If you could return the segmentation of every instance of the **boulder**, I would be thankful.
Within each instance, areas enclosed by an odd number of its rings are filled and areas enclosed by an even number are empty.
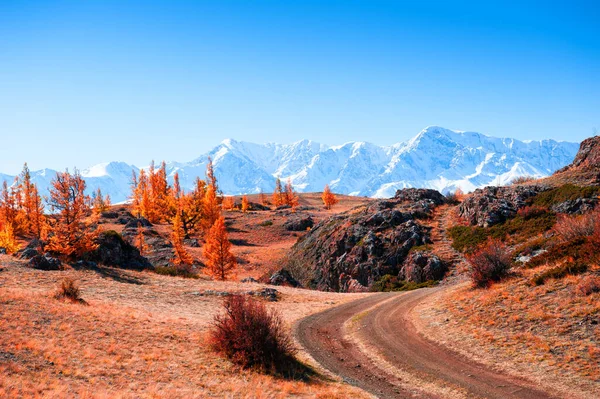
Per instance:
[[[125,241],[121,235],[113,230],[109,230],[101,233],[96,241],[98,248],[85,256],[87,261],[94,261],[106,265],[129,269],[140,270],[154,267],[146,258],[141,256],[138,249]]]
[[[295,280],[289,271],[285,269],[281,269],[273,274],[269,279],[269,283],[273,285],[286,286],[295,287],[299,287],[301,286],[299,282]]]
[[[305,231],[308,229],[313,227],[314,223],[312,217],[308,216],[306,217],[295,217],[289,220],[284,223],[284,228],[289,231]]]
[[[421,283],[432,280],[441,280],[444,276],[447,270],[446,265],[437,256],[427,252],[421,251],[414,251],[409,254],[402,267],[398,275],[401,280],[417,283]]]
[[[262,289],[254,291],[248,291],[247,294],[251,296],[262,298],[272,302],[278,301],[279,293],[276,289],[270,288],[262,288]]]
[[[62,270],[62,265],[60,260],[51,256],[50,254],[40,255],[38,254],[30,259],[28,263],[29,266],[35,269],[47,271],[56,270]]]
[[[39,251],[33,248],[26,248],[20,253],[19,258],[22,259],[30,259],[36,256],[40,255]]]

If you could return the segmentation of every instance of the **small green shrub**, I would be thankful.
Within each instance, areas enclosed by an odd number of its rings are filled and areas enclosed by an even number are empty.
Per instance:
[[[552,268],[534,277],[531,281],[532,285],[542,285],[549,279],[559,279],[563,278],[568,275],[575,275],[580,274],[585,272],[588,268],[586,264],[580,263],[567,262],[563,265]]]
[[[571,200],[575,200],[579,198],[591,198],[600,194],[600,187],[590,186],[582,187],[571,184],[565,184],[565,185],[546,191],[540,193],[536,196],[532,198],[531,203],[538,206],[547,207],[567,201]]]
[[[529,238],[550,230],[554,225],[556,221],[556,213],[539,208],[529,208],[529,209],[502,223],[487,228],[483,228],[478,226],[454,226],[448,230],[449,235],[453,242],[452,246],[459,252],[468,253],[472,252],[489,238],[505,241],[509,238],[512,243],[518,242]]]
[[[265,227],[271,226],[273,225],[273,221],[271,220],[266,220],[262,222],[258,225],[260,226]]]
[[[391,275],[387,274],[389,275],[385,275],[371,286],[370,290],[373,292],[379,292],[402,291],[408,291],[420,288],[431,287],[435,286],[439,283],[437,281],[431,280],[421,283],[409,282],[404,280],[400,280],[397,276]]]

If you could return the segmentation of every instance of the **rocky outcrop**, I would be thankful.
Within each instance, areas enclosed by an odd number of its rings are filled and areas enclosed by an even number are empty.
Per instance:
[[[557,171],[548,180],[552,182],[561,183],[570,183],[580,185],[600,185],[600,136],[594,136],[581,142],[579,150],[573,162],[569,165]]]
[[[120,234],[114,231],[110,230],[100,234],[96,241],[98,248],[87,255],[86,260],[97,262],[105,265],[118,267],[122,268],[139,270],[153,268],[152,264],[145,258],[141,256],[139,250],[124,240]]]
[[[437,205],[443,204],[445,200],[441,194],[433,190],[408,189],[399,191],[394,198],[377,201],[329,218],[315,225],[309,233],[300,239],[291,250],[288,257],[290,262],[301,264],[309,271],[299,281],[304,286],[328,291],[357,292],[367,290],[373,283],[386,274],[397,275],[412,247],[430,243],[429,228],[419,223],[419,218],[427,217]]]
[[[595,208],[599,201],[598,198],[578,198],[574,200],[570,200],[557,204],[551,206],[551,210],[557,213],[572,214],[581,214],[585,213],[590,212]]]
[[[532,185],[524,185],[524,186],[490,187],[475,190],[470,196],[463,201],[459,208],[459,215],[466,220],[472,225],[477,225],[483,227],[488,227],[502,222],[515,216],[518,210],[527,205],[527,200],[548,189],[548,187]]]
[[[287,269],[281,269],[270,276],[268,283],[274,285],[285,286],[296,287],[300,287],[301,285],[291,274]]]
[[[43,255],[36,255],[31,258],[28,263],[29,266],[35,269],[47,271],[58,270],[62,270],[62,264],[60,260],[54,257],[49,254]]]
[[[410,253],[399,273],[398,277],[403,280],[416,283],[421,283],[433,280],[441,280],[444,276],[447,270],[447,266],[436,255],[422,251],[415,251]]]
[[[294,217],[288,220],[284,224],[284,228],[289,231],[305,231],[310,228],[314,227],[314,222],[311,216],[307,216],[305,217]]]

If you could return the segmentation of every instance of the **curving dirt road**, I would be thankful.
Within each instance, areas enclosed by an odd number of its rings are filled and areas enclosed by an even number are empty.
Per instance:
[[[351,384],[360,387],[381,398],[402,398],[413,397],[424,398],[468,397],[489,398],[549,398],[553,396],[528,381],[499,373],[489,367],[472,361],[421,336],[415,328],[410,318],[411,310],[424,299],[445,287],[422,289],[404,293],[387,293],[377,294],[348,303],[305,318],[296,325],[295,332],[297,339],[316,361]],[[344,325],[350,323],[354,328],[353,334],[348,334]]]

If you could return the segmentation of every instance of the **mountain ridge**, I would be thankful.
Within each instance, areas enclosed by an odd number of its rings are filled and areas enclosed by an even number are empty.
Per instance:
[[[262,144],[226,139],[211,150],[189,162],[167,162],[167,173],[170,178],[178,171],[183,189],[191,189],[197,176],[203,177],[208,157],[212,157],[221,190],[226,194],[269,192],[273,190],[276,177],[290,180],[299,192],[320,191],[328,183],[333,191],[344,194],[378,197],[392,197],[397,189],[411,187],[433,188],[443,193],[459,188],[467,192],[488,185],[503,185],[520,176],[545,177],[572,162],[579,148],[579,143],[552,140],[524,141],[511,138],[497,138],[474,132],[452,130],[437,126],[429,126],[407,141],[385,146],[359,141],[329,146],[307,139],[288,144],[267,143]],[[123,162],[106,162],[89,167],[81,171],[90,192],[99,187],[117,203],[126,200],[129,193],[132,170],[139,174],[140,167]],[[42,193],[46,193],[55,170],[31,171],[33,181],[39,185]],[[15,176],[0,174],[0,179],[11,183]]]

